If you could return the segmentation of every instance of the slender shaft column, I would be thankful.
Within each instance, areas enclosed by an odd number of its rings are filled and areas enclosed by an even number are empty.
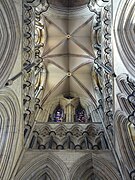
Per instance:
[[[100,132],[99,133],[101,141],[101,145],[103,150],[108,149],[106,141],[104,136],[104,132],[102,131]]]
[[[24,132],[24,139],[25,143],[28,138],[31,130],[31,126],[30,125],[26,125]]]
[[[71,146],[71,137],[72,133],[71,132],[67,132],[67,136],[66,134],[67,138],[67,148],[69,149],[73,148]]]
[[[87,132],[83,132],[84,139],[85,143],[86,149],[91,149],[88,138],[88,133]]]
[[[37,146],[37,139],[39,134],[37,133],[39,132],[34,131],[33,134],[33,136],[31,140],[29,148],[36,148]]]
[[[53,132],[50,132],[50,138],[48,147],[49,149],[53,149],[54,136],[56,135],[55,132],[51,131]]]

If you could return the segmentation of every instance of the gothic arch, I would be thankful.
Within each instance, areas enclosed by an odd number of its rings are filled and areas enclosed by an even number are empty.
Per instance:
[[[115,136],[117,139],[118,143],[121,156],[121,158],[122,158],[126,168],[127,168],[127,169],[129,173],[135,169],[135,160],[134,145],[130,135],[129,132],[128,128],[130,124],[124,113],[125,112],[123,112],[119,110],[117,111],[116,111],[114,119],[115,119],[115,122],[114,126],[115,130]]]
[[[135,58],[134,53],[135,55],[135,50],[134,33],[134,8],[135,2],[130,0],[122,0],[117,11],[117,13],[115,19],[115,31],[114,33],[119,53],[124,64],[128,71],[134,76],[135,76],[134,71],[135,73],[135,63],[134,65]]]
[[[60,158],[51,153],[46,154],[48,155],[41,155],[35,158],[28,163],[21,169],[17,175],[16,174],[15,180],[32,180],[34,177],[34,180],[37,180],[46,173],[48,174],[51,179],[52,180],[58,180],[56,179],[63,180],[68,180],[68,170],[66,166],[63,161],[59,159]]]
[[[129,95],[133,92],[134,88],[130,86],[130,83],[128,81],[129,77],[128,74],[122,73],[124,74],[119,74],[121,75],[117,76],[116,81],[120,91],[122,92],[120,93],[123,93],[128,96]]]
[[[70,180],[86,180],[95,174],[96,174],[96,177],[102,180],[119,180],[121,179],[118,172],[112,164],[106,160],[100,157],[96,157],[98,156],[95,154],[90,155],[89,153],[81,158],[76,162],[75,162],[71,168],[70,173]]]
[[[3,179],[10,179],[10,176],[13,169],[13,165],[15,160],[16,150],[17,152],[17,146],[19,135],[21,114],[20,113],[20,108],[18,100],[15,94],[11,89],[7,88],[2,88],[4,89],[0,90],[0,128],[1,126],[0,133],[0,154],[1,158],[0,165],[0,178]]]
[[[118,101],[122,110],[123,111],[128,115],[129,115],[134,111],[134,107],[132,107],[127,98],[125,94],[121,93],[118,93],[117,96]]]
[[[79,141],[79,144],[82,149],[92,149],[93,144],[92,143],[90,139],[88,137],[87,145],[86,147],[86,142],[84,137],[81,137]]]
[[[20,30],[18,16],[16,10],[15,4],[14,4],[13,0],[7,1],[9,0],[3,0],[5,1],[0,1],[0,33],[1,37],[0,44],[1,49],[0,50],[0,57],[1,61],[0,72],[0,88],[4,86],[12,70],[16,60],[19,48],[20,42]]]

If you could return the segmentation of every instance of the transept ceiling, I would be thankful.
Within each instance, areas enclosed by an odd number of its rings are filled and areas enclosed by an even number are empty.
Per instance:
[[[0,33],[3,37],[0,41],[1,47],[1,62],[0,71],[1,75],[0,104],[0,134],[1,138],[0,147],[0,175],[1,179],[36,179],[40,180],[44,178],[65,180],[87,179],[101,179],[108,180],[135,179],[135,153],[134,149],[135,141],[135,135],[134,131],[135,123],[135,82],[132,78],[134,74],[134,1],[126,0],[121,0],[119,7],[110,5],[112,11],[107,4],[103,9],[101,20],[99,12],[92,8],[90,4],[86,7],[85,0],[68,1],[56,0],[26,0],[22,1],[8,0],[0,1],[1,17],[0,25],[1,23]],[[54,110],[57,106],[56,102],[61,103],[60,98],[65,100],[67,103],[64,109],[63,123],[60,121],[50,121],[50,115],[55,114]],[[82,106],[87,103],[87,115],[92,118],[84,123],[76,120],[75,116],[77,104],[80,100]],[[113,33],[110,28],[110,23],[113,30],[112,20],[110,16],[110,12],[114,12],[114,8],[118,11],[116,18],[114,41],[116,41],[116,47],[114,42],[111,44],[110,38],[113,38]],[[50,2],[50,6],[46,12],[36,11],[36,6],[42,2]],[[97,86],[97,91],[94,83],[95,73],[101,73],[103,82],[102,87]],[[98,29],[102,37],[104,41],[99,42],[93,30]],[[113,69],[109,69],[108,62],[113,68],[113,60],[116,74],[116,80]],[[99,106],[92,108],[99,94],[98,100]],[[86,151],[79,152],[79,149],[86,147]],[[35,33],[35,24],[40,27]],[[52,146],[56,139],[55,152]],[[65,151],[59,151],[63,144]],[[97,71],[93,74],[94,64]],[[88,1],[96,4],[100,1]],[[115,47],[119,51],[119,55],[117,56]],[[103,60],[98,64],[95,60]],[[126,72],[122,71],[124,66],[127,70]],[[115,55],[111,58],[110,54]],[[73,135],[75,138],[72,142]],[[71,147],[73,151],[71,155]],[[121,70],[119,71],[116,66]]]
[[[58,12],[54,15],[54,11],[51,7],[47,12],[43,13],[42,19],[42,23],[45,31],[43,39],[44,39],[44,46],[42,49],[42,56],[46,71],[46,82],[44,88],[44,97],[42,103],[43,104],[51,100],[56,97],[61,95],[65,96],[80,97],[88,98],[92,103],[96,103],[92,78],[93,66],[94,58],[95,56],[93,48],[93,38],[94,34],[92,26],[93,26],[93,21],[94,17],[92,13],[88,10],[87,6],[84,6],[84,9],[79,11],[76,9],[75,13],[70,16],[64,13],[60,15]],[[88,13],[83,14],[84,10]]]

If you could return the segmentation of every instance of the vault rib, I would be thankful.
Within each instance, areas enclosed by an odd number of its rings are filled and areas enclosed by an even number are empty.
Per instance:
[[[77,45],[84,51],[92,57],[93,57],[93,54],[89,51],[88,50],[87,48],[86,48],[80,43],[72,37],[72,41]]]
[[[62,54],[57,54],[49,55],[45,55],[47,56],[43,58],[51,58],[56,57],[60,57],[69,56],[67,55],[74,57],[80,57],[89,59],[91,56],[87,55],[75,54],[69,53],[66,53]]]
[[[87,25],[93,18],[93,16],[90,17],[90,18],[81,25],[74,30],[71,34],[72,37],[76,32],[80,31],[80,29],[81,29]]]
[[[53,61],[49,59],[48,58],[48,63],[55,65],[57,67],[67,73],[67,70],[65,69],[61,66]]]
[[[95,105],[96,105],[96,100],[95,99],[90,92],[78,79],[73,75],[72,76],[73,78],[77,83],[89,96]]]
[[[43,106],[43,105],[48,98],[60,85],[64,82],[66,78],[68,78],[67,74],[66,76],[65,74],[64,78],[60,79],[62,80],[60,81],[55,85],[57,86],[55,86],[51,89],[50,90],[45,96],[43,100],[42,101],[41,106]]]
[[[73,73],[80,68],[86,65],[94,62],[93,60],[89,60],[89,61],[82,63],[76,67],[70,72]]]
[[[49,19],[45,16],[45,20],[50,24],[51,24],[56,27],[59,31],[65,35],[67,34],[67,33],[63,31],[60,27],[51,20]]]
[[[43,57],[42,55],[42,58],[47,57],[45,56],[49,53],[62,44],[66,41],[66,38],[65,38],[60,41],[60,42],[50,49],[48,49],[45,53]]]

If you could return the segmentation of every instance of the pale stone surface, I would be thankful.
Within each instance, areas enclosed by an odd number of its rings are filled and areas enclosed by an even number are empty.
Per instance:
[[[45,156],[50,154],[50,153],[55,155],[59,157],[66,165],[69,168],[71,168],[74,163],[82,157],[88,154],[89,157],[94,155],[100,158],[103,158],[109,161],[110,162],[117,168],[117,166],[112,154],[111,151],[107,150],[101,151],[84,150],[76,151],[78,150],[30,150],[26,152],[25,152],[24,156],[19,167],[18,171],[26,165],[24,164],[26,164],[35,158],[39,156],[44,154]]]
[[[23,114],[22,117],[17,121],[21,123],[20,128],[16,129],[13,133],[12,131],[8,134],[16,134],[16,136],[19,132],[18,144],[14,147],[12,148],[16,149],[16,153],[15,156],[14,161],[11,168],[16,168],[13,170],[15,170],[11,179],[14,180],[14,175],[15,177],[16,172],[18,172],[30,162],[35,158],[42,155],[45,156],[52,154],[53,154],[58,157],[65,163],[69,170],[70,169],[71,169],[75,162],[76,162],[84,156],[88,155],[91,158],[95,156],[100,159],[101,158],[108,161],[111,164],[117,169],[118,169],[118,167],[116,163],[113,155],[111,151],[109,150],[100,151],[88,150],[35,150],[27,150],[27,149],[24,145],[24,129]],[[113,51],[114,68],[116,75],[118,75],[122,73],[126,73],[130,74],[125,67],[121,59],[116,45],[115,38],[113,35],[112,45]],[[21,111],[23,111],[22,100],[22,77],[20,77],[12,83],[14,84],[10,86],[17,96],[21,107]],[[22,45],[20,42],[20,46],[16,62],[11,74],[10,75],[9,79],[13,77],[22,70]],[[22,1],[16,0],[14,0],[18,15],[20,24],[20,29],[21,29],[20,33],[18,28],[18,38],[22,38]],[[114,81],[114,90],[115,88],[114,96],[115,102],[114,106],[115,110],[120,109],[120,106],[117,100],[116,94],[120,92],[115,80]],[[119,3],[122,1],[120,0],[113,0],[113,24],[114,26],[115,21],[115,17]],[[115,147],[120,160],[122,160],[121,152],[119,151],[124,151],[123,149],[119,149],[119,145],[116,139],[114,139],[115,143]],[[71,17],[73,16],[77,18],[78,14],[72,12],[69,17],[71,25],[72,27],[73,23]],[[85,9],[81,11],[82,13],[82,18],[86,18],[85,15],[87,14],[86,9]],[[48,16],[52,15],[54,17],[56,12],[55,11],[57,10],[51,10],[50,14],[48,14]],[[135,137],[134,128],[135,127],[131,126],[131,131],[133,131],[132,136]],[[59,124],[55,124],[51,123],[52,128],[56,128]],[[72,124],[66,124],[64,125],[70,128],[74,125]],[[59,14],[58,17],[62,18],[63,14]],[[87,125],[88,124],[84,124],[80,126],[82,126],[86,127]],[[114,28],[113,26],[112,32],[112,35],[114,32]],[[44,116],[43,112],[41,111],[43,116]],[[47,116],[45,116],[47,122]],[[70,74],[67,75],[71,76]],[[130,77],[132,77],[131,74]],[[129,179],[125,177],[127,179],[125,180]],[[122,137],[121,138],[123,141]],[[133,169],[128,169],[131,170]]]

